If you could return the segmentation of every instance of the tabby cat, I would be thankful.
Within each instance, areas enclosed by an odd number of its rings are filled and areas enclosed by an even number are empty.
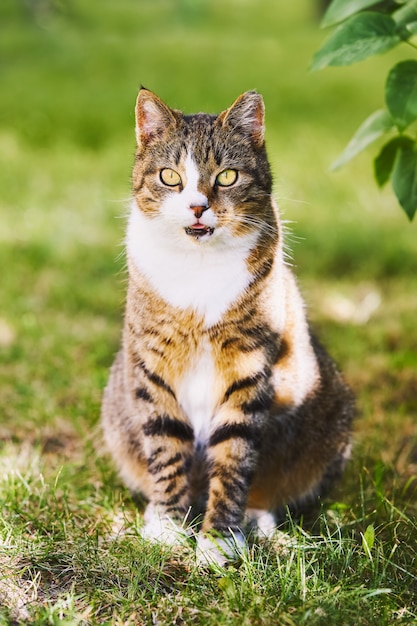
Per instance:
[[[264,142],[264,103],[257,92],[245,92],[229,108],[217,116],[205,114],[185,115],[166,106],[154,93],[142,87],[136,103],[137,152],[133,172],[134,199],[127,230],[128,289],[122,346],[115,360],[103,399],[102,420],[106,442],[122,477],[133,494],[143,494],[147,500],[143,537],[174,543],[187,531],[187,516],[193,503],[203,502],[203,519],[197,538],[197,560],[224,564],[233,559],[246,543],[242,532],[245,520],[253,519],[266,526],[286,504],[297,506],[324,493],[343,468],[349,455],[353,406],[351,394],[329,356],[311,335],[295,279],[284,260],[282,229],[278,212],[271,195],[272,180]]]

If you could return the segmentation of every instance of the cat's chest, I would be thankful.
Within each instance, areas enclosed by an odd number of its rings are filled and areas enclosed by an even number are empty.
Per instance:
[[[193,428],[196,445],[206,443],[209,437],[210,427],[211,422],[216,410],[217,403],[216,384],[216,370],[212,350],[208,340],[204,340],[201,345],[197,354],[185,370],[178,385],[177,394],[178,401]]]
[[[249,235],[238,240],[222,241],[218,244],[198,244],[186,241],[183,245],[171,241],[163,234],[157,232],[158,225],[143,217],[138,210],[133,210],[129,221],[127,237],[127,247],[129,255],[140,272],[144,274],[152,286],[164,300],[172,306],[184,310],[191,309],[203,316],[207,327],[217,324],[229,308],[244,292],[250,284],[252,277],[249,271],[246,260],[256,241],[256,235]]]

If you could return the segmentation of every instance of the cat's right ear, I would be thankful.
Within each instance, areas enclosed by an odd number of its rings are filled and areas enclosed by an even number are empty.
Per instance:
[[[137,143],[139,147],[145,145],[155,138],[163,136],[167,129],[176,124],[176,118],[174,112],[159,98],[151,91],[142,87],[139,92],[136,103],[135,115],[136,117],[136,133]]]

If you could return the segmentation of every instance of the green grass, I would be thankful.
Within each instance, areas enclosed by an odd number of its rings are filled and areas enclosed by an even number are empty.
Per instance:
[[[254,546],[240,568],[216,573],[201,572],[194,566],[192,549],[165,550],[144,542],[138,534],[138,519],[129,503],[124,502],[107,486],[113,479],[105,468],[71,457],[49,484],[43,477],[49,454],[44,451],[42,459],[27,447],[15,458],[13,446],[5,449],[16,461],[13,469],[6,467],[0,493],[8,512],[2,524],[6,548],[1,558],[3,575],[0,585],[0,592],[6,605],[0,612],[3,623],[31,615],[30,624],[83,624],[87,623],[140,624],[344,624],[412,623],[415,618],[412,607],[416,584],[411,546],[417,529],[414,521],[394,506],[381,492],[381,483],[369,478],[358,488],[356,504],[348,511],[339,503],[323,513],[313,529],[287,524],[288,541],[265,542]],[[376,535],[374,544],[364,542],[372,524]],[[371,512],[366,510],[371,497],[378,508]],[[88,476],[94,476],[94,481],[87,484]]]
[[[363,118],[381,104],[386,70],[402,52],[372,59],[355,67],[308,74],[310,58],[322,39],[310,0],[281,4],[270,0],[194,0],[149,0],[32,2],[3,0],[0,9],[0,424],[0,624],[296,624],[411,624],[417,622],[416,434],[417,392],[417,285],[416,224],[409,224],[389,190],[378,191],[372,179],[370,152],[335,175],[327,169]],[[315,329],[340,364],[358,397],[354,455],[343,482],[315,519],[285,525],[290,543],[257,543],[240,568],[216,575],[195,569],[192,546],[175,552],[146,544],[138,535],[141,519],[103,450],[98,425],[101,393],[120,337],[125,281],[122,241],[134,147],[133,104],[141,82],[170,103],[187,111],[220,111],[246,89],[257,88],[266,97],[267,140],[275,177],[276,194],[291,231],[287,239]]]

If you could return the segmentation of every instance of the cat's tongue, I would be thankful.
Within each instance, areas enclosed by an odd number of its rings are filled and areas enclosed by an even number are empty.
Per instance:
[[[211,228],[199,222],[197,222],[191,226],[186,228],[186,234],[196,237],[202,237],[202,236],[207,234],[211,235],[212,234],[214,229]]]

